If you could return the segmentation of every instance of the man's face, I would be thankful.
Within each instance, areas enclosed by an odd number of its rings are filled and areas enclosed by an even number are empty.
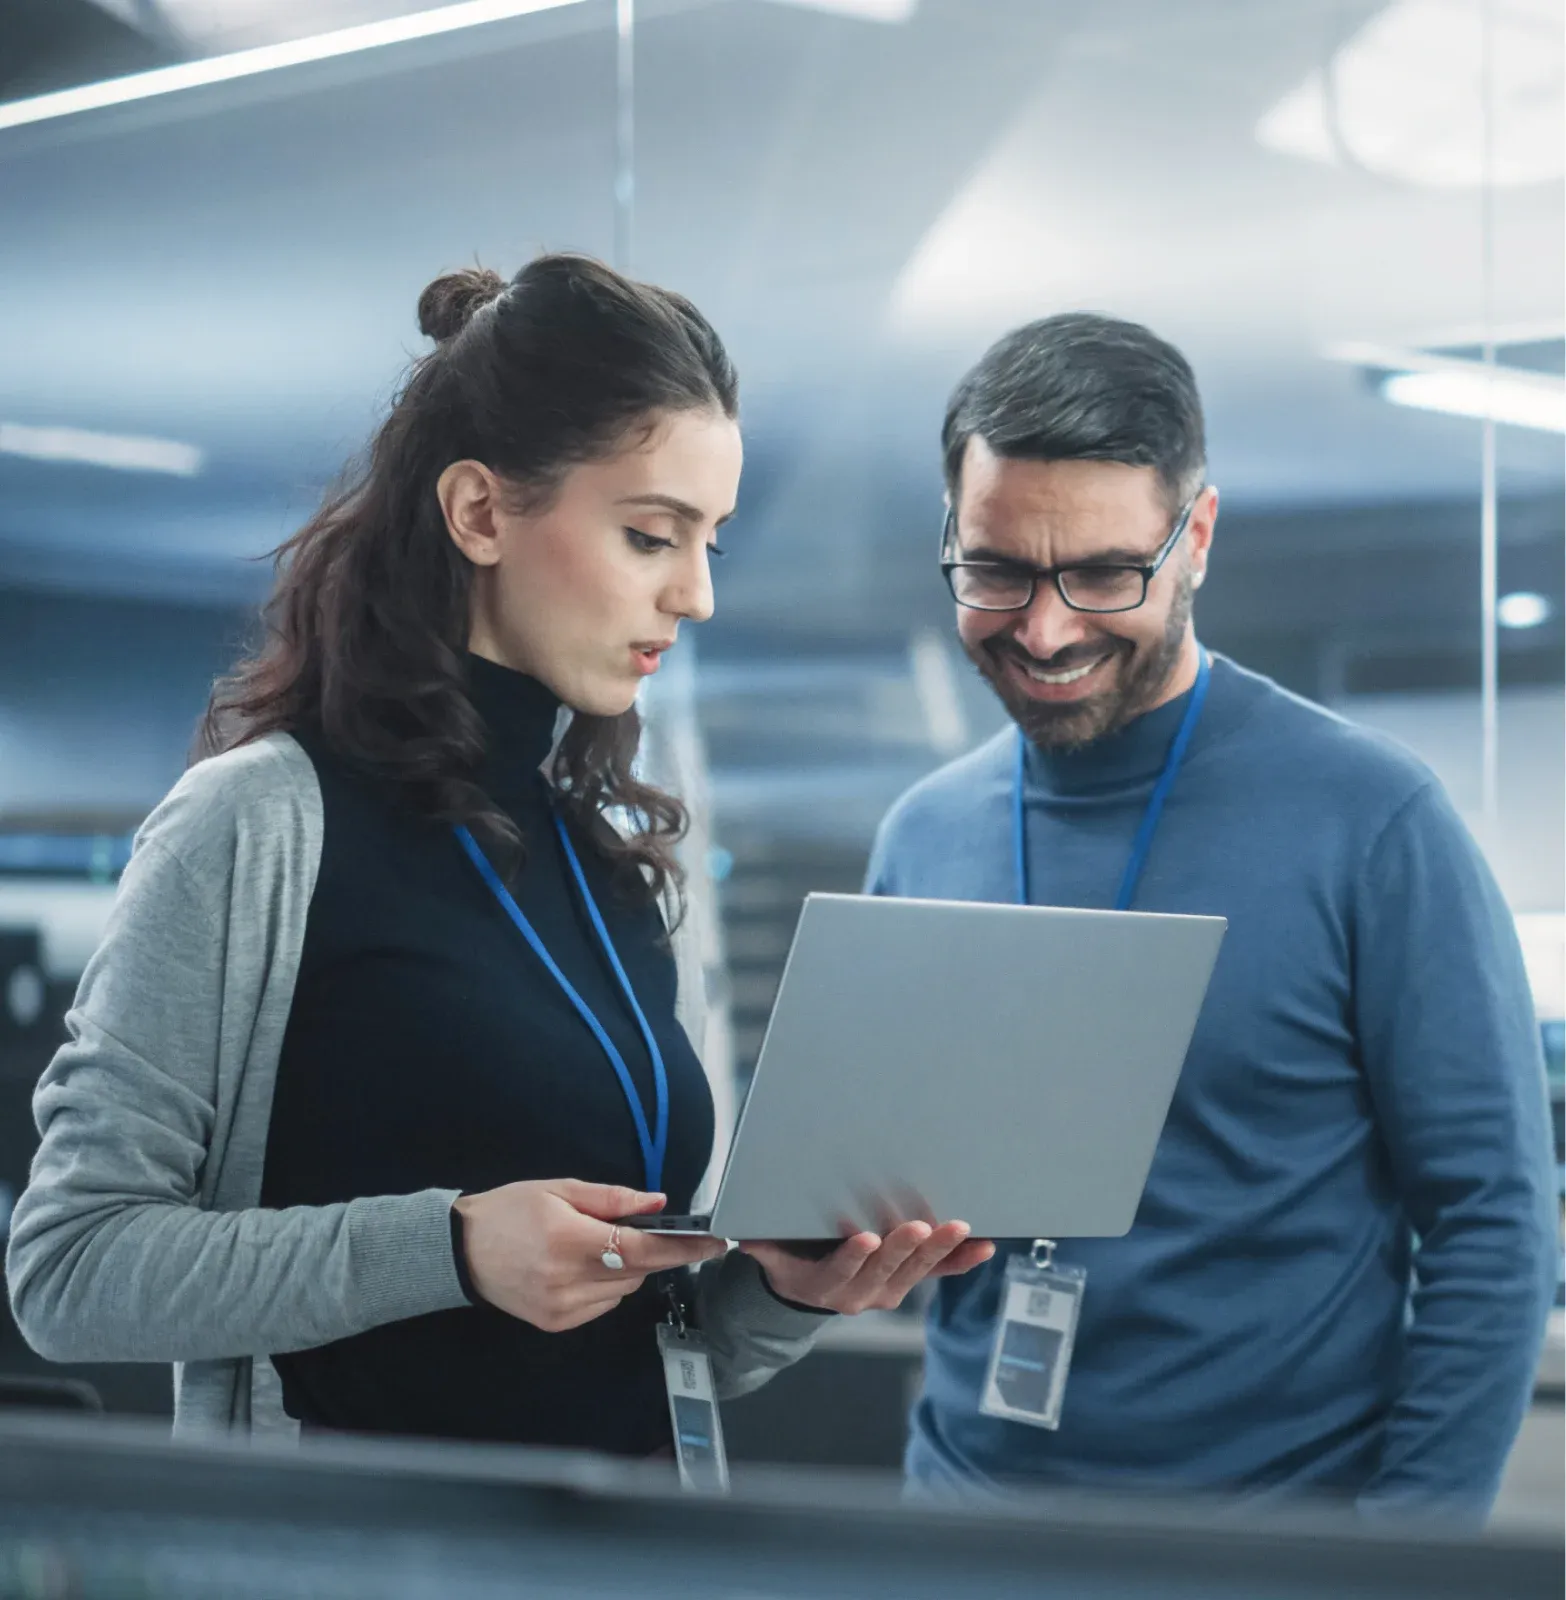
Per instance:
[[[1198,500],[1185,533],[1148,587],[1146,602],[1135,610],[1096,615],[1068,608],[1052,581],[1039,581],[1032,605],[1020,612],[986,612],[958,606],[958,630],[963,646],[1027,737],[1041,747],[1071,747],[1098,739],[1179,692],[1188,667],[1194,676],[1195,645],[1190,620],[1192,591],[1204,575],[1218,503],[1210,488]],[[1002,458],[977,436],[968,442],[954,509],[959,559],[1013,562],[1036,568],[1091,562],[1151,564],[1171,532],[1174,520],[1154,468],[1093,461],[1043,461]]]

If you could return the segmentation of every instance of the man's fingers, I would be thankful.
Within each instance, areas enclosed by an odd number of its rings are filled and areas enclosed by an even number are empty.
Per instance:
[[[662,1194],[638,1191],[622,1186],[589,1183],[573,1179],[565,1179],[549,1185],[553,1192],[582,1214],[611,1224],[627,1217],[655,1213],[666,1205],[666,1197]]]

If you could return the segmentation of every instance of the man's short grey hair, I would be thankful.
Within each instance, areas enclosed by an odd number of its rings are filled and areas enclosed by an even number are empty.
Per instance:
[[[942,435],[945,480],[954,505],[957,501],[962,463],[970,438],[979,437],[1000,457],[1033,460],[1100,460],[1156,469],[1172,512],[1196,494],[1205,481],[1206,466],[1204,420],[1194,372],[1180,351],[1139,324],[1090,313],[1069,313],[1034,321],[1000,338],[959,382],[949,400]]]

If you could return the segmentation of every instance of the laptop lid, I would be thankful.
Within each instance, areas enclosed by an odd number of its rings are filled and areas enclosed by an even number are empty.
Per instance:
[[[887,1215],[966,1220],[978,1236],[1000,1238],[1115,1236],[1130,1228],[1227,924],[1220,918],[815,894],[805,902],[713,1212],[712,1231],[730,1238],[823,1238],[853,1227],[884,1228]]]

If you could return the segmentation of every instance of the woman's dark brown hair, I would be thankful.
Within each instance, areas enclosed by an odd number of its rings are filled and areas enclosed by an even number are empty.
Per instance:
[[[197,756],[218,753],[278,730],[316,728],[336,754],[396,786],[408,803],[430,818],[469,825],[513,872],[522,859],[517,831],[477,785],[486,735],[466,689],[471,567],[448,534],[435,491],[438,477],[454,460],[480,460],[507,481],[524,509],[545,507],[569,470],[632,443],[666,413],[710,409],[737,416],[736,374],[715,331],[683,296],[627,279],[588,257],[553,253],[534,260],[509,282],[477,268],[436,278],[419,297],[419,325],[437,347],[416,363],[367,453],[309,522],[276,552],[277,582],[265,612],[266,636],[260,651],[215,686],[198,738]],[[635,708],[616,718],[576,714],[555,756],[552,774],[565,811],[598,838],[627,882],[647,883],[655,894],[680,881],[673,851],[687,820],[679,801],[632,776],[641,725]],[[638,832],[622,838],[603,819],[612,808],[635,820]]]

